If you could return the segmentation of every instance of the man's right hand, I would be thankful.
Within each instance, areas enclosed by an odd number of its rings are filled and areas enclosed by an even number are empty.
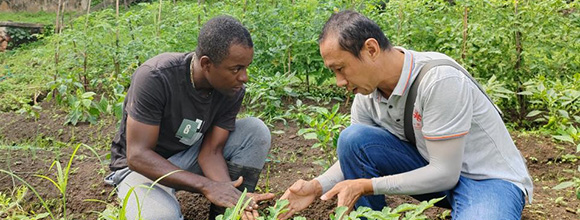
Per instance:
[[[322,187],[318,181],[316,180],[307,181],[300,179],[293,184],[290,188],[288,188],[280,199],[288,199],[289,203],[288,207],[289,211],[279,216],[280,219],[283,220],[287,219],[293,216],[297,212],[302,210],[309,206],[316,198],[322,194]]]
[[[233,207],[237,204],[238,200],[242,193],[236,188],[241,185],[243,181],[243,177],[240,176],[237,180],[229,182],[224,182],[210,181],[204,186],[203,193],[208,200],[214,204],[223,207]]]

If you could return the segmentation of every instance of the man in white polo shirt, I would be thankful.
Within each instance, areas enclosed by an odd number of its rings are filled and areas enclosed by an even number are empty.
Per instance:
[[[437,66],[426,72],[417,89],[412,115],[412,125],[417,144],[411,144],[405,135],[404,122],[405,103],[413,82],[423,66],[433,60],[453,60],[446,55],[433,52],[418,52],[392,46],[377,24],[359,13],[351,11],[343,11],[332,15],[325,25],[319,38],[320,51],[325,64],[335,73],[338,86],[344,87],[356,94],[351,111],[353,123],[341,133],[338,142],[338,161],[322,175],[310,181],[299,180],[288,189],[281,198],[290,200],[290,211],[281,217],[285,219],[308,206],[318,197],[325,201],[337,195],[339,206],[366,206],[380,211],[386,204],[384,195],[411,195],[421,201],[445,196],[447,197],[436,205],[452,209],[452,219],[520,219],[526,198],[531,202],[533,186],[523,158],[515,146],[499,114],[487,97],[469,77],[460,70],[449,65]]]

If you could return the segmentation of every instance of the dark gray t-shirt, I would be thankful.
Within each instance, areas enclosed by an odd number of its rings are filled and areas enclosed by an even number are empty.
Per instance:
[[[160,126],[158,141],[154,151],[166,158],[186,149],[202,138],[205,133],[214,125],[230,131],[234,131],[236,116],[240,109],[245,92],[245,87],[232,97],[225,96],[218,92],[212,92],[210,96],[206,98],[202,97],[193,87],[190,78],[190,64],[192,57],[192,53],[163,53],[147,61],[136,70],[132,77],[131,84],[125,98],[123,116],[120,127],[112,143],[111,150],[111,160],[110,169],[114,171],[127,167],[126,152],[126,127],[127,115],[140,122],[147,124]]]

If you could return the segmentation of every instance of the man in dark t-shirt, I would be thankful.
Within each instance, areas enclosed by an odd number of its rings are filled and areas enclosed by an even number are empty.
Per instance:
[[[210,219],[223,212],[223,207],[235,206],[243,188],[253,193],[270,147],[271,138],[269,130],[261,120],[254,118],[236,120],[245,92],[244,83],[248,81],[247,70],[253,58],[253,44],[249,32],[234,18],[227,16],[212,18],[200,30],[196,51],[189,53],[164,53],[152,58],[139,67],[133,75],[125,100],[121,126],[112,143],[110,168],[112,172],[105,181],[118,186],[118,195],[121,200],[129,199],[125,207],[127,219],[138,217],[145,219],[183,219],[179,203],[175,196],[175,190],[183,190],[203,194],[212,204]],[[250,204],[245,213],[250,219],[256,216],[257,201],[273,198],[274,194],[257,194],[249,193]],[[152,188],[138,187],[144,185]]]

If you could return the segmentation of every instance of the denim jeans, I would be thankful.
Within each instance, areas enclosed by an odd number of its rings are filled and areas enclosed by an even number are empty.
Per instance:
[[[427,161],[420,155],[415,146],[398,138],[383,128],[365,125],[355,124],[345,129],[339,136],[338,145],[338,156],[345,179],[372,178],[407,172],[427,165]],[[452,218],[469,220],[478,219],[520,219],[525,202],[524,193],[515,184],[499,179],[475,180],[460,175],[457,185],[451,189],[446,191],[412,196],[420,201],[446,196],[446,199],[439,201],[438,206],[452,209]],[[380,211],[386,204],[384,195],[362,196],[357,202],[356,206],[365,206]]]
[[[150,190],[144,186],[151,186],[153,181],[138,173],[129,171],[129,173],[118,183],[117,194],[120,200],[123,201],[128,193],[130,193],[125,207],[127,219],[135,219],[139,216],[144,219],[183,219],[179,202],[177,200],[175,194],[175,189],[159,184],[153,185]],[[260,119],[254,118],[246,118],[236,121],[236,130],[230,134],[224,148],[224,158],[229,162],[243,166],[250,167],[261,170],[265,162],[266,157],[270,148],[271,138],[269,130],[265,124]],[[200,140],[187,150],[181,152],[172,156],[167,160],[184,170],[198,174],[204,175],[197,161],[200,146],[202,141]]]

